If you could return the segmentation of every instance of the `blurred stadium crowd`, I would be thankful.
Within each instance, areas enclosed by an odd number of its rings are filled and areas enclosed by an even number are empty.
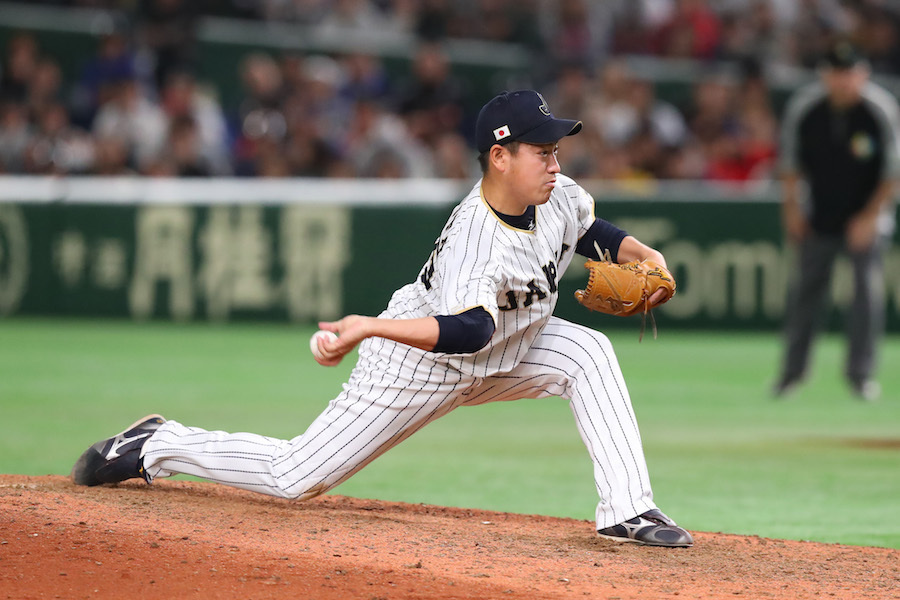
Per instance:
[[[534,70],[523,84],[542,90],[556,116],[581,118],[586,132],[567,141],[560,154],[565,172],[575,177],[637,182],[658,179],[700,179],[739,182],[768,180],[777,148],[778,117],[765,74],[772,66],[814,68],[821,53],[838,37],[851,38],[865,52],[875,73],[900,74],[899,17],[887,0],[447,0],[40,0],[29,3],[107,9],[126,16],[127,23],[98,38],[96,54],[86,57],[74,82],[63,81],[58,57],[43,50],[36,36],[24,31],[8,38],[0,72],[0,172],[19,174],[202,176],[421,177],[471,178],[478,175],[471,142],[472,110],[488,98],[473,98],[465,78],[457,75],[441,41],[448,39],[474,39],[520,45],[534,56]],[[198,22],[207,16],[280,21],[351,32],[376,29],[414,35],[418,42],[407,73],[391,77],[378,56],[355,53],[337,55],[249,52],[235,69],[234,85],[242,88],[242,101],[236,107],[223,107],[216,88],[203,80],[196,59]],[[689,100],[678,106],[661,98],[653,81],[633,71],[619,58],[628,54],[740,64],[739,78],[712,73],[694,83]]]

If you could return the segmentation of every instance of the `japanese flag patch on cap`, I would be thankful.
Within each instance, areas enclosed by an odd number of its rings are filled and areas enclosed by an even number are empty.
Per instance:
[[[513,141],[519,141],[534,144],[554,143],[566,136],[578,133],[583,126],[579,120],[559,119],[553,116],[543,96],[534,90],[521,90],[513,92],[505,92],[495,97],[481,108],[476,123],[476,145],[479,153],[487,152],[494,144],[505,145]]]

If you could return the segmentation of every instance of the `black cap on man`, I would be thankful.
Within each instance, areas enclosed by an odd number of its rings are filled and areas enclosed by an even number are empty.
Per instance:
[[[480,155],[486,152],[495,144],[504,145],[513,141],[535,144],[554,143],[566,136],[578,133],[582,128],[582,121],[555,118],[541,94],[531,89],[501,93],[482,107],[476,122],[476,145]]]

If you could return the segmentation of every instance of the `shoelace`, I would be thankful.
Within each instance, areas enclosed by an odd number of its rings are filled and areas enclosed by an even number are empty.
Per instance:
[[[653,334],[653,338],[657,340],[658,332],[657,327],[653,313],[651,309],[645,305],[645,308],[641,318],[641,325],[639,337],[639,343],[641,342],[644,334],[647,316],[649,315],[651,323]]]

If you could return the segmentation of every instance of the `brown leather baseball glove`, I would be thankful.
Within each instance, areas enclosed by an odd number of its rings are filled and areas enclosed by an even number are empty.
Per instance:
[[[665,289],[667,293],[662,301],[657,305],[670,299],[675,292],[675,280],[666,268],[651,260],[637,261],[621,264],[604,261],[591,261],[584,264],[589,271],[589,277],[586,289],[575,291],[575,298],[588,309],[618,316],[629,316],[640,313],[648,314],[650,307],[647,300],[660,288]]]

